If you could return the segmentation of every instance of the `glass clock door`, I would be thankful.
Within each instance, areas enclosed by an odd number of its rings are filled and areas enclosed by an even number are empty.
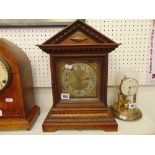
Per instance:
[[[57,65],[58,65],[57,85],[59,90],[59,96],[60,100],[65,102],[72,101],[80,100],[84,101],[91,100],[91,101],[100,100],[100,96],[101,78],[101,71],[100,73],[101,67],[101,61],[96,60],[92,59],[93,60],[83,59],[79,59],[81,60],[76,59],[72,59],[72,60],[67,59],[65,60],[59,61]]]

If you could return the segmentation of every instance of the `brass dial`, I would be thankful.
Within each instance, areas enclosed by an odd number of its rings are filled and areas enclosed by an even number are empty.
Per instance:
[[[6,60],[1,57],[0,58],[0,91],[4,90],[9,84],[11,80],[11,68],[7,62]]]
[[[62,74],[62,84],[66,91],[68,91],[64,93],[68,93],[72,96],[75,97],[82,97],[87,95],[93,91],[96,87],[96,74],[93,68],[89,65],[85,63],[73,63],[69,69],[67,68],[65,68]]]

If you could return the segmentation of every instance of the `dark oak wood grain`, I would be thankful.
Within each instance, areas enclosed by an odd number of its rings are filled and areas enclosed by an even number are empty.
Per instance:
[[[0,57],[1,57],[6,60],[11,67],[12,71],[12,80],[9,86],[1,92],[0,93],[0,111],[1,109],[3,114],[0,118],[0,130],[21,130],[26,129],[26,130],[31,128],[33,124],[40,112],[40,111],[39,107],[35,105],[35,100],[33,87],[32,76],[31,67],[30,62],[28,58],[21,49],[16,46],[12,43],[7,40],[3,39],[0,39]],[[12,98],[14,102],[10,103],[9,103],[4,100],[7,98]]]
[[[108,73],[108,54],[120,45],[97,31],[88,25],[79,20],[77,20],[71,25],[46,41],[42,44],[38,45],[42,50],[50,55],[51,75],[53,98],[53,105],[50,110],[43,124],[43,131],[48,132],[52,132],[61,129],[65,130],[68,129],[76,129],[80,130],[87,129],[102,129],[106,131],[117,131],[118,126],[113,116],[111,110],[107,106],[107,95]],[[85,62],[83,63],[93,62],[98,63],[99,69],[99,80],[98,78],[99,85],[99,89],[98,94],[96,99],[94,100],[90,98],[86,100],[81,99],[71,100],[62,100],[60,97],[61,92],[60,85],[60,69],[59,64],[62,62],[70,63],[79,62]]]

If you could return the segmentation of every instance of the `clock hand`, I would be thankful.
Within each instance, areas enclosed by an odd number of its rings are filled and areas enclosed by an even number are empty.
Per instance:
[[[77,82],[79,82],[80,79],[78,77],[75,71],[73,69],[73,73],[75,77]]]
[[[136,86],[130,86],[131,88],[134,87],[138,87]]]
[[[4,83],[6,83],[6,80],[1,81]]]
[[[129,86],[128,96],[130,93],[130,91],[132,87]]]

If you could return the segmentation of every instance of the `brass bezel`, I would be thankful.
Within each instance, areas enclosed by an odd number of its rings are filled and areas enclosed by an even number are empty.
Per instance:
[[[136,90],[135,94],[131,95],[131,96],[135,95],[138,91],[139,83],[138,82],[135,78],[125,77],[121,80],[120,88],[119,88],[122,95],[126,96],[130,96],[125,94],[122,92],[122,86],[123,82],[129,79],[133,79],[134,80],[137,82],[137,92]]]
[[[92,97],[87,95],[82,97],[80,95],[78,98],[78,96],[70,98],[70,101],[74,101],[81,100],[85,101],[90,100],[98,100],[100,97],[101,96],[97,94],[99,94],[100,84],[99,85],[100,81],[100,72],[99,72],[101,65],[100,65],[101,63],[96,60],[87,61],[89,60],[87,59],[79,59],[81,60],[74,58],[76,59],[70,60],[65,60],[65,61],[63,60],[59,63],[62,64],[69,64],[80,63],[84,63],[89,64],[89,65],[93,63],[98,64],[98,68],[97,70],[93,69],[96,74],[96,78],[97,78],[99,82],[97,82],[96,91],[96,96],[94,96]],[[60,77],[61,79],[62,74],[60,74],[58,80],[61,81],[60,78],[59,80]],[[60,88],[62,91],[62,82]],[[92,65],[91,67],[93,68]]]
[[[7,88],[8,88],[12,80],[12,69],[10,65],[9,64],[6,59],[1,56],[0,57],[0,61],[2,61],[2,62],[5,66],[7,70],[8,74],[8,80],[5,86],[5,88],[4,86],[1,90],[0,88],[0,92],[1,92]]]

